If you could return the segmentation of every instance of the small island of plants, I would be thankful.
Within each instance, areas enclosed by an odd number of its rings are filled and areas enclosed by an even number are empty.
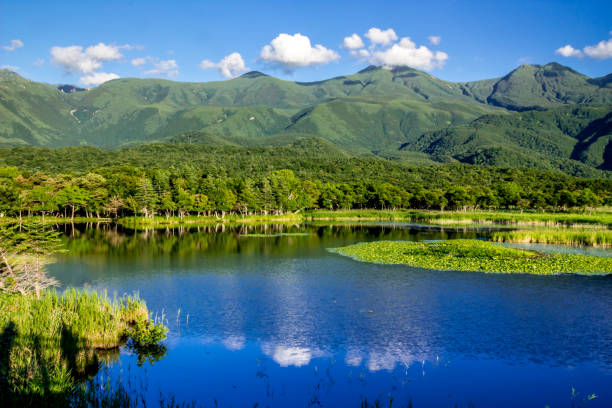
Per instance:
[[[525,273],[543,275],[566,273],[589,275],[603,275],[612,273],[612,258],[571,254],[548,254],[530,250],[519,249],[506,247],[496,243],[477,240],[450,240],[433,242],[383,241],[361,243],[333,249],[330,251],[361,261],[388,264],[403,264],[415,267],[440,270],[477,271],[492,273]]]

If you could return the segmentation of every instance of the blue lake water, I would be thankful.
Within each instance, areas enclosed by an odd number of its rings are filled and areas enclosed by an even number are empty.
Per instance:
[[[326,249],[369,240],[421,240],[487,237],[488,230],[384,225],[283,226],[126,231],[113,226],[67,231],[69,251],[50,270],[65,285],[102,289],[120,294],[138,291],[158,317],[163,316],[169,327],[167,354],[158,361],[138,365],[137,357],[124,348],[120,356],[97,374],[120,380],[149,399],[153,406],[161,394],[204,406],[237,407],[358,407],[365,403],[391,406],[438,407],[612,407],[612,277],[503,275],[436,271],[400,266],[362,263],[330,253]],[[304,236],[257,237],[244,234],[302,232]]]

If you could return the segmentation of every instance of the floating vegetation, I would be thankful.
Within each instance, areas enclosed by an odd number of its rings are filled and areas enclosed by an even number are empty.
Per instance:
[[[240,234],[241,237],[248,237],[267,238],[273,237],[290,236],[308,236],[312,234],[308,233],[300,233],[294,232],[296,233],[272,233],[268,234],[258,233],[254,233]]]
[[[497,242],[534,243],[579,245],[598,246],[612,246],[612,230],[600,229],[550,229],[545,229],[522,230],[508,231],[493,232],[491,239]]]
[[[495,243],[477,240],[449,240],[434,242],[381,241],[356,244],[339,248],[331,249],[331,251],[361,261],[388,264],[401,264],[430,269],[443,270],[480,271],[490,273],[526,273],[543,275],[565,273],[571,273],[587,275],[600,275],[612,273],[612,258],[571,254],[547,254],[531,250],[526,250],[506,247]]]

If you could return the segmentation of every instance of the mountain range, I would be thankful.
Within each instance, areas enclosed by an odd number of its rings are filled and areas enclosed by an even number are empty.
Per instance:
[[[355,74],[309,83],[285,81],[257,72],[250,72],[232,80],[201,83],[188,83],[157,79],[116,79],[89,90],[70,85],[52,85],[30,81],[9,70],[0,70],[0,147],[31,146],[55,147],[86,146],[113,149],[151,143],[173,143],[248,146],[283,146],[304,138],[321,138],[351,155],[374,156],[411,163],[458,162],[505,167],[527,167],[561,170],[570,174],[586,175],[612,171],[612,74],[594,79],[555,62],[545,65],[523,65],[501,78],[459,83],[440,80],[427,73],[410,68],[388,69],[369,67]]]

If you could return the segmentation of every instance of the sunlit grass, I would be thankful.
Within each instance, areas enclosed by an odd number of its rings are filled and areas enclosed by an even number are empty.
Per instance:
[[[35,295],[0,294],[0,398],[17,402],[47,400],[63,400],[71,397],[77,379],[97,370],[100,362],[114,357],[107,350],[115,350],[115,359],[118,355],[118,347],[131,337],[150,339],[151,326],[146,305],[137,295],[111,299],[105,294],[70,289],[62,294],[48,290],[38,300]],[[150,330],[139,337],[134,329],[144,325]],[[155,329],[155,342],[165,335],[165,329]]]
[[[519,230],[511,231],[502,231],[494,232],[491,237],[492,241],[501,242],[530,243],[564,244],[573,245],[604,246],[612,246],[612,230],[604,229],[553,229],[548,228],[544,229]]]

